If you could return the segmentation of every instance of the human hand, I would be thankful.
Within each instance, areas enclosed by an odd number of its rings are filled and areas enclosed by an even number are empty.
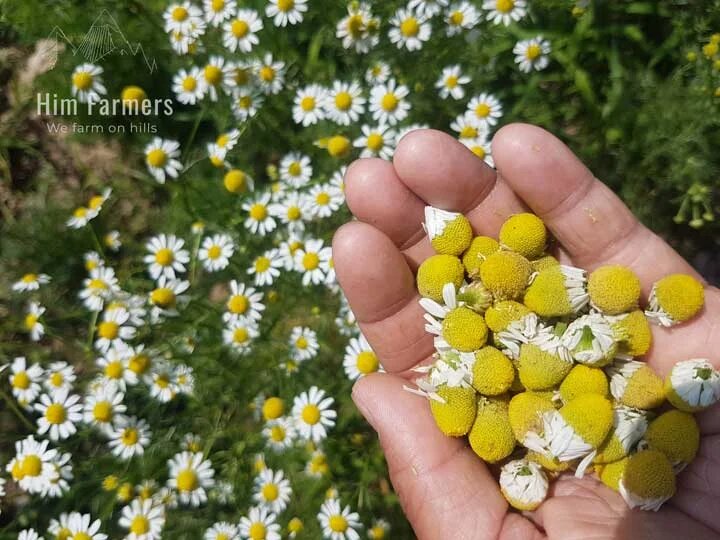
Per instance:
[[[426,400],[401,389],[415,375],[410,369],[429,360],[434,351],[432,335],[426,333],[413,274],[420,263],[434,252],[421,225],[425,204],[466,214],[477,234],[497,237],[500,226],[509,215],[530,210],[542,218],[561,246],[559,259],[589,270],[608,263],[627,265],[640,277],[646,299],[654,282],[670,273],[698,275],[669,245],[637,221],[627,207],[556,138],[538,127],[516,124],[503,127],[494,137],[492,149],[497,171],[493,170],[448,135],[430,129],[409,133],[399,144],[392,163],[377,159],[361,159],[351,165],[346,175],[346,200],[357,221],[342,226],[333,240],[333,254],[337,275],[363,332],[388,372],[364,377],[353,388],[353,400],[379,435],[388,463],[390,475],[405,512],[418,537],[431,540],[564,538],[608,538],[699,539],[720,537],[720,410],[717,406],[697,416],[702,436],[698,457],[678,478],[678,493],[657,512],[630,511],[621,496],[592,477],[576,479],[568,475],[553,483],[547,500],[533,513],[511,513],[490,470],[462,439],[448,438],[437,429]],[[654,344],[645,359],[663,377],[677,361],[707,357],[717,368],[720,363],[720,290],[706,285],[704,309],[696,319],[671,329],[653,325]]]

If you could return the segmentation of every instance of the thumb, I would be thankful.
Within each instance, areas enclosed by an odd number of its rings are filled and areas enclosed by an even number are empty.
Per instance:
[[[405,513],[419,538],[435,540],[441,538],[465,539],[496,538],[501,536],[507,505],[487,467],[461,439],[447,437],[437,429],[429,407],[423,398],[402,390],[406,380],[390,374],[373,374],[359,380],[354,386],[352,397],[359,410],[377,432],[387,460],[391,479]]]

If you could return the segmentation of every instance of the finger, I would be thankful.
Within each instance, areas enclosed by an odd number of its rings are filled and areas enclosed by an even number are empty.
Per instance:
[[[447,437],[437,429],[425,399],[402,390],[404,379],[388,374],[375,374],[359,380],[353,388],[353,399],[363,415],[377,432],[386,457],[392,482],[405,512],[419,539],[498,538],[508,506],[499,491],[496,482],[484,464],[461,439]]]
[[[338,229],[333,240],[333,257],[338,281],[343,289],[362,331],[385,368],[388,372],[399,372],[409,369],[432,354],[434,350],[432,336],[425,331],[423,321],[424,311],[420,305],[413,274],[405,259],[390,238],[373,226],[359,222],[351,222]]]

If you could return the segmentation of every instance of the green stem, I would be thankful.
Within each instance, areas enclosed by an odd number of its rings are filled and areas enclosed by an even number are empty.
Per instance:
[[[189,136],[185,144],[182,156],[182,161],[183,165],[186,162],[190,149],[195,137],[199,127],[200,122],[201,122],[204,115],[206,106],[204,104],[196,116],[192,129]]]
[[[96,248],[101,257],[105,258],[105,256],[103,248],[99,238],[91,222],[89,222],[88,225]]]
[[[92,347],[96,326],[99,314],[99,311],[94,311],[89,323],[88,330],[88,340],[86,346],[88,351],[92,351]]]
[[[31,423],[17,406],[14,399],[7,395],[7,394],[4,390],[0,390],[0,395],[6,402],[8,406],[22,423],[30,430],[34,432],[36,430],[36,426]]]
[[[198,258],[198,254],[201,241],[202,237],[202,233],[198,233],[195,238],[193,244],[190,267],[190,281],[191,287],[195,282],[196,274]]]

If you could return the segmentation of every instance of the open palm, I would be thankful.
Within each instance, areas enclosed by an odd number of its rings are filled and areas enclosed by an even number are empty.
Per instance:
[[[625,205],[574,156],[564,144],[541,128],[516,123],[498,131],[491,147],[498,171],[493,170],[451,137],[433,130],[420,130],[407,135],[399,144],[392,163],[373,158],[353,162],[346,175],[347,203],[358,221],[344,225],[336,234],[332,247],[337,274],[361,328],[388,373],[364,377],[355,386],[352,398],[379,435],[387,459],[392,480],[406,514],[419,538],[429,540],[567,538],[699,539],[720,537],[720,410],[716,407],[698,416],[702,437],[698,458],[678,477],[678,493],[658,513],[630,510],[619,495],[590,476],[579,480],[566,476],[552,485],[549,498],[534,512],[525,514],[510,512],[491,472],[463,440],[446,437],[436,427],[426,400],[402,390],[416,365],[427,361],[434,351],[432,336],[426,333],[413,275],[419,264],[434,252],[421,226],[425,204],[466,214],[477,234],[497,237],[501,224],[510,215],[529,210],[540,216],[561,245],[560,259],[589,270],[608,263],[627,265],[639,275],[646,298],[654,281],[670,273],[697,273],[666,243],[638,222]],[[717,367],[720,356],[720,290],[707,286],[705,309],[689,323],[668,329],[653,326],[654,344],[646,359],[663,376],[676,362],[692,358],[709,358]]]

